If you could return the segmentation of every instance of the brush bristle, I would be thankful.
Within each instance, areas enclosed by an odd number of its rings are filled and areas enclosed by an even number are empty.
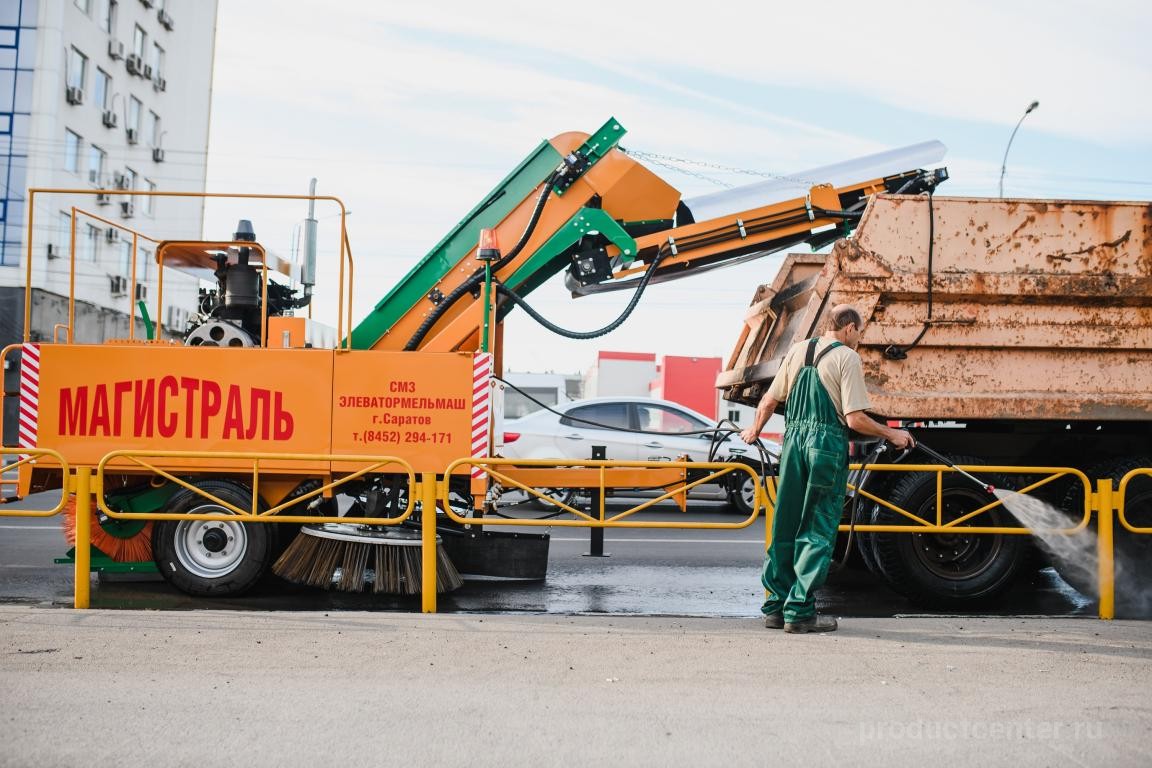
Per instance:
[[[300,533],[271,567],[274,573],[287,581],[304,585],[347,592],[362,592],[370,580],[374,594],[420,595],[422,582],[422,562],[421,547],[390,545],[385,541],[355,542],[318,537]],[[437,592],[448,592],[460,587],[464,581],[441,545],[437,544],[436,552],[437,570]]]

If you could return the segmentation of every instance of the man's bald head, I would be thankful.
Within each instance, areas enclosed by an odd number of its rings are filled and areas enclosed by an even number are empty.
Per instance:
[[[851,304],[841,304],[834,307],[831,311],[829,316],[830,330],[835,331],[839,331],[848,326],[854,324],[858,330],[862,330],[863,321],[858,311]]]

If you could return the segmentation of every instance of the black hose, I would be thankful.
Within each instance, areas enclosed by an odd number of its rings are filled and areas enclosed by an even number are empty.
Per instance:
[[[562,328],[549,321],[504,283],[495,280],[498,291],[507,297],[540,324],[552,332],[570,339],[585,340],[597,338],[614,330],[626,321],[635,308],[661,260],[667,254],[662,248],[649,265],[635,290],[631,299],[621,315],[604,327],[593,331],[573,331]]]
[[[414,351],[439,319],[463,296],[478,286],[484,277],[485,269],[481,266],[463,282],[445,296],[428,315],[405,345],[404,351]],[[566,170],[566,166],[552,172],[545,181],[529,221],[520,239],[506,255],[491,265],[491,270],[493,274],[518,256],[529,240],[537,225],[550,195],[553,186],[557,180]]]

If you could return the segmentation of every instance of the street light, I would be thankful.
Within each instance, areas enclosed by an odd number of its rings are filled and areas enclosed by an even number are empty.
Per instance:
[[[1012,132],[1005,150],[1001,171],[999,183],[999,197],[1003,199],[1003,182],[1006,169],[1006,160],[1013,140],[1017,132],[1025,117],[1039,106],[1039,102],[1034,100],[1027,108],[1017,123]]]

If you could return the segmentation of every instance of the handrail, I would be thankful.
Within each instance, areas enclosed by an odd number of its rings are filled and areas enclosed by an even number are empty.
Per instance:
[[[515,525],[605,528],[742,529],[752,524],[760,514],[762,489],[756,472],[747,464],[727,462],[638,461],[522,459],[469,457],[453,461],[444,472],[446,478],[466,467],[481,469],[498,482],[539,497],[540,493],[496,467],[593,468],[598,470],[599,508],[595,517],[561,502],[551,501],[554,505],[574,515],[577,519],[568,520],[495,517],[486,515],[463,517],[455,513],[450,506],[448,484],[444,485],[440,500],[448,517],[455,522],[467,525]],[[745,472],[757,481],[758,490],[751,514],[743,521],[731,523],[638,521],[625,519],[658,503],[671,499],[699,485],[713,482],[734,472]],[[703,477],[683,484],[673,490],[609,517],[606,512],[607,470],[616,469],[685,469],[716,470]]]
[[[349,455],[186,451],[144,451],[123,450],[107,453],[98,463],[93,485],[98,508],[109,517],[119,519],[180,520],[251,522],[315,523],[322,517],[314,515],[281,515],[277,513],[368,474],[379,472],[384,467],[395,465],[407,475],[409,488],[415,486],[415,472],[407,462],[397,457]],[[129,512],[115,511],[108,507],[103,497],[104,479],[107,474],[122,474],[123,468],[109,468],[109,463],[117,460],[127,461],[175,484],[194,492],[227,509],[234,514],[194,514],[151,512]],[[318,488],[263,511],[258,507],[260,467],[262,461],[274,461],[364,463],[362,467],[327,483]],[[206,459],[252,461],[252,503],[248,512],[207,492],[167,470],[150,463],[148,459]],[[392,525],[401,523],[412,514],[414,504],[413,493],[409,493],[404,511],[399,517],[341,517],[340,522],[377,525]],[[331,474],[327,471],[313,474]]]
[[[134,197],[170,197],[175,198],[325,201],[335,203],[339,208],[341,221],[339,255],[340,295],[337,307],[337,338],[343,338],[343,325],[346,320],[350,327],[353,314],[353,261],[347,233],[347,208],[340,198],[329,195],[308,195],[241,193],[227,193],[77,188],[29,188],[27,203],[28,214],[26,232],[35,232],[36,195],[59,194],[93,196],[116,194]],[[70,272],[68,342],[72,343],[72,332],[74,321],[77,213],[119,228],[132,234],[133,242],[132,271],[133,298],[136,284],[136,255],[139,237],[158,244],[162,241],[88,211],[72,206],[70,229]],[[33,239],[30,235],[27,239],[25,251],[25,266],[24,343],[31,342],[31,308]],[[130,339],[134,339],[135,310],[129,313]],[[345,300],[345,262],[347,262],[347,297]],[[157,312],[158,319],[163,312]]]
[[[1152,534],[1152,527],[1135,526],[1127,520],[1126,513],[1127,491],[1131,481],[1140,476],[1152,477],[1152,468],[1138,468],[1130,471],[1123,476],[1120,482],[1114,498],[1119,520],[1124,529],[1135,534]]]
[[[841,531],[852,529],[858,532],[882,532],[953,533],[970,519],[1005,505],[999,499],[945,523],[943,519],[943,495],[940,491],[944,473],[956,473],[959,468],[966,471],[1000,474],[1049,475],[1021,489],[1005,489],[1017,494],[1025,494],[1065,476],[1073,476],[1080,480],[1084,488],[1083,516],[1073,527],[1036,529],[1025,527],[985,526],[962,526],[963,533],[981,533],[1019,535],[1040,532],[1070,535],[1085,530],[1090,521],[1091,480],[1079,469],[1064,467],[1033,467],[1002,465],[958,465],[954,468],[936,464],[867,464],[868,470],[894,472],[932,472],[936,474],[936,522],[932,523],[866,490],[859,490],[861,497],[868,499],[912,521],[915,525],[888,525],[860,524],[839,526]],[[850,469],[859,470],[863,465],[851,464]],[[850,484],[851,490],[858,490]]]
[[[16,448],[0,447],[0,456],[16,455],[20,457],[17,461],[3,465],[0,469],[0,475],[26,467],[34,466],[37,459],[49,458],[60,465],[60,470],[66,478],[70,471],[68,463],[58,452],[49,449],[35,448]],[[17,509],[9,510],[5,509],[6,504],[0,504],[0,517],[52,517],[58,514],[67,506],[69,499],[69,494],[63,490],[59,502],[50,510]],[[3,484],[9,484],[6,479]]]

